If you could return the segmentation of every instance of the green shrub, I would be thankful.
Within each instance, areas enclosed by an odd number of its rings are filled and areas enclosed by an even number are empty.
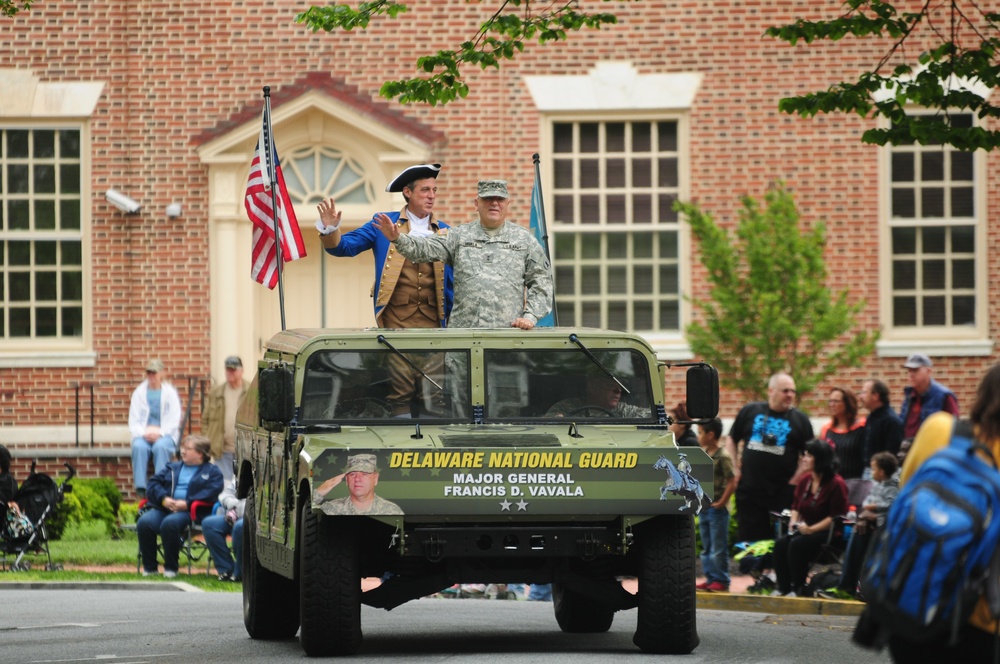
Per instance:
[[[79,524],[89,521],[99,521],[104,523],[106,535],[114,535],[118,530],[118,510],[121,504],[121,496],[113,481],[107,478],[97,478],[93,479],[75,479],[72,483],[72,492],[64,494],[64,499],[48,522],[49,539],[60,539],[68,524]]]
[[[135,524],[138,517],[138,503],[127,502],[120,505],[118,510],[119,522],[121,524]]]

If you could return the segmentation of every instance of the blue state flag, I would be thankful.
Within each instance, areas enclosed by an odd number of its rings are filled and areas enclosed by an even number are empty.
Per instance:
[[[551,270],[552,258],[548,241],[540,178],[538,155],[534,156],[535,164],[535,177],[532,191],[529,227],[532,232],[545,251],[546,255],[549,260]],[[558,326],[558,320],[555,309],[555,284],[553,278],[553,297],[552,306],[548,314],[537,322],[537,326],[551,327]]]

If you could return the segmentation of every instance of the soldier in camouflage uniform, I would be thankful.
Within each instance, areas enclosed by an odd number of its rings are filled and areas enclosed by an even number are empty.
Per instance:
[[[375,495],[375,488],[378,482],[379,471],[375,454],[358,454],[349,457],[343,473],[324,482],[314,490],[313,503],[319,505],[326,515],[400,515],[404,513],[397,504]],[[351,495],[327,501],[325,496],[346,478]]]
[[[590,373],[586,378],[585,397],[575,397],[562,400],[550,407],[545,416],[562,417],[574,415],[589,417],[642,418],[650,417],[651,409],[621,402],[622,392],[621,386],[614,380],[606,375]]]
[[[449,322],[450,327],[486,328],[513,327],[529,330],[551,309],[553,289],[549,263],[543,249],[530,231],[506,219],[509,202],[506,180],[483,180],[478,183],[477,205],[480,220],[452,228],[447,234],[415,238],[411,235],[402,235],[399,229],[387,215],[376,215],[374,222],[379,229],[396,247],[399,253],[414,262],[442,261],[453,266],[455,282],[455,302]]]

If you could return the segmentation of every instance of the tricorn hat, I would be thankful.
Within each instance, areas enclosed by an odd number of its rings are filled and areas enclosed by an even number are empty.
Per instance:
[[[385,191],[393,193],[402,192],[404,187],[417,180],[429,178],[436,178],[441,168],[441,164],[421,164],[408,167],[396,176],[387,186]]]

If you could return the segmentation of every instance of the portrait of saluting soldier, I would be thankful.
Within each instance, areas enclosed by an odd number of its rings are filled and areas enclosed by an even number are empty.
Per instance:
[[[400,515],[404,513],[398,505],[375,494],[375,489],[378,483],[379,473],[376,456],[372,454],[356,454],[348,457],[344,472],[327,480],[315,489],[313,499],[326,515]],[[347,483],[349,495],[327,501],[327,494],[342,482]]]

